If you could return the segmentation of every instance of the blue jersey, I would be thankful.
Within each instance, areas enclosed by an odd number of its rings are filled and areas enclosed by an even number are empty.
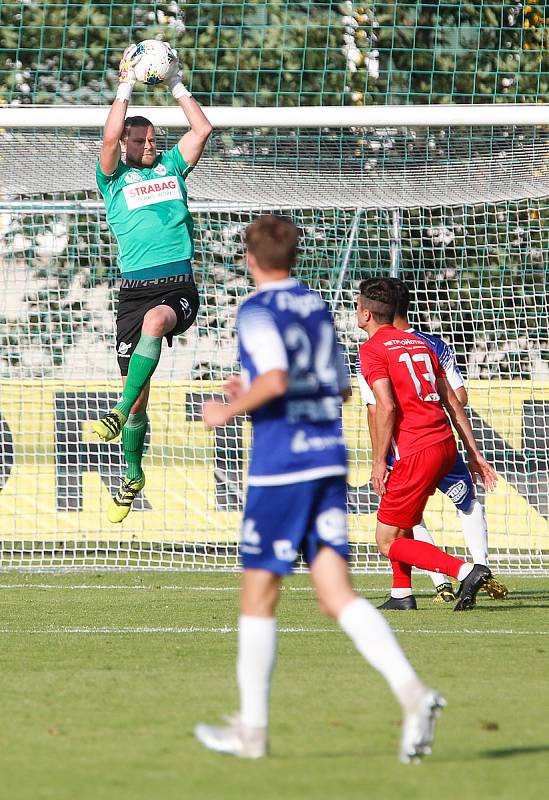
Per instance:
[[[276,368],[288,372],[288,388],[285,395],[264,405],[252,413],[253,439],[249,477],[249,486],[272,486],[312,480],[329,476],[346,474],[346,451],[342,431],[341,408],[341,393],[349,382],[337,340],[331,314],[319,294],[290,279],[265,284],[242,303],[237,318],[239,354],[244,380],[250,384],[260,375]]]

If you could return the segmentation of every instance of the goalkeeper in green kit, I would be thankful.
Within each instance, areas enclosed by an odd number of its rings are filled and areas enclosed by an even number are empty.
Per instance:
[[[112,523],[122,522],[128,514],[135,498],[146,483],[141,464],[148,419],[146,414],[150,379],[159,361],[163,337],[171,347],[173,337],[186,331],[193,323],[198,312],[199,300],[192,273],[193,241],[193,222],[188,209],[185,178],[198,161],[212,130],[211,125],[196,101],[182,83],[177,56],[164,80],[186,116],[190,129],[170,151],[158,153],[153,124],[144,117],[126,117],[128,104],[135,81],[136,47],[132,45],[126,49],[120,63],[118,91],[106,121],[96,176],[99,189],[105,202],[108,223],[118,245],[118,260],[122,280],[118,301],[117,324],[117,354],[123,385],[122,397],[107,415],[93,424],[93,430],[104,442],[113,441],[121,432],[123,449],[128,468],[119,490],[109,506],[108,517]]]

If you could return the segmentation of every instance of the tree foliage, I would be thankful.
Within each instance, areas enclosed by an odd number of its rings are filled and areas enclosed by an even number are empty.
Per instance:
[[[294,0],[248,0],[244,2],[144,2],[48,0],[38,3],[28,0],[0,0],[0,100],[9,103],[101,104],[112,100],[116,84],[118,59],[129,42],[158,36],[179,49],[187,80],[203,104],[266,105],[449,102],[526,102],[545,95],[549,88],[547,22],[549,11],[544,4],[504,4],[491,0],[448,2],[441,0],[364,0],[360,2],[298,2]],[[165,91],[139,89],[135,100],[152,104],[168,102]]]

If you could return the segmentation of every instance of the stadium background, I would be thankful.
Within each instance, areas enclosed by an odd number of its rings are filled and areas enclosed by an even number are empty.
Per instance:
[[[29,153],[29,139],[1,133],[0,276],[5,290],[0,301],[1,448],[0,453],[0,509],[4,522],[0,538],[3,564],[235,565],[232,543],[237,532],[248,431],[237,425],[216,436],[204,432],[197,417],[201,398],[217,390],[234,363],[233,319],[238,300],[249,288],[243,262],[242,231],[256,208],[264,207],[259,196],[231,211],[195,198],[197,229],[196,272],[204,300],[198,324],[161,362],[152,407],[153,438],[147,465],[148,484],[144,513],[132,513],[121,533],[108,528],[101,515],[121,468],[120,448],[92,443],[87,423],[117,390],[113,322],[116,270],[113,244],[89,177],[70,187],[80,148],[86,158],[97,153],[98,136],[67,139],[66,154],[55,140],[43,138],[38,169]],[[189,86],[203,105],[258,106],[485,103],[529,103],[547,96],[545,4],[286,2],[136,3],[0,2],[0,100],[7,105],[45,104],[54,106],[110,104],[115,93],[119,55],[128,42],[161,35],[179,50]],[[549,535],[547,399],[549,338],[546,300],[548,209],[544,196],[465,204],[450,188],[444,205],[422,205],[406,194],[400,208],[295,207],[292,213],[304,231],[300,276],[319,288],[335,306],[339,330],[352,362],[357,340],[353,317],[353,287],[365,273],[388,272],[393,264],[395,212],[398,225],[400,275],[416,285],[415,322],[451,340],[469,380],[475,429],[502,478],[497,493],[486,501],[491,545],[504,567],[516,563],[529,570],[546,563]],[[380,564],[371,552],[375,500],[367,485],[369,469],[364,416],[357,396],[346,414],[351,457],[351,532],[373,569]],[[219,132],[214,145],[255,166],[284,171],[315,151],[315,137],[251,131],[246,134]],[[384,128],[370,133],[352,132],[338,158],[360,151],[361,163],[390,164],[403,171],[410,157],[409,139]],[[430,507],[429,522],[447,547],[461,549],[461,537],[451,503],[437,497]],[[508,132],[497,129],[469,139],[468,158],[485,153],[508,157]],[[416,151],[427,151],[436,166],[448,163],[446,132],[416,134]],[[172,102],[163,88],[135,90],[133,103],[156,106]],[[541,130],[539,177],[548,171],[545,135]]]
[[[397,765],[400,712],[383,680],[359,658],[340,630],[317,611],[307,575],[286,581],[278,611],[280,655],[273,684],[270,757],[251,764],[216,758],[192,739],[192,727],[238,707],[234,676],[239,575],[219,573],[106,570],[107,565],[235,565],[230,549],[206,537],[236,535],[239,497],[249,431],[236,425],[217,439],[196,422],[201,398],[215,390],[235,359],[231,327],[238,298],[248,290],[242,256],[241,231],[266,187],[259,180],[230,212],[196,194],[197,274],[205,298],[197,329],[163,358],[152,405],[153,435],[147,461],[147,497],[154,510],[132,513],[122,532],[127,544],[95,540],[113,534],[103,524],[108,486],[120,471],[121,450],[91,441],[87,420],[119,390],[113,344],[114,252],[92,181],[100,130],[14,131],[5,123],[0,133],[0,493],[2,566],[45,566],[44,570],[1,569],[0,676],[1,796],[15,800],[162,800],[325,799],[422,800],[450,793],[489,800],[537,800],[547,794],[547,576],[506,575],[509,597],[497,603],[482,595],[474,612],[454,615],[451,604],[434,605],[430,578],[414,575],[419,612],[386,616],[417,671],[448,699],[432,756],[418,769]],[[275,178],[318,151],[323,174],[341,176],[340,144],[345,141],[345,185],[352,185],[363,162],[383,179],[383,164],[391,162],[398,177],[361,206],[332,203],[317,205],[318,181],[292,211],[305,233],[301,270],[337,307],[338,328],[351,356],[357,343],[352,307],[354,281],[366,271],[389,273],[400,238],[400,270],[419,286],[419,320],[452,339],[469,377],[475,427],[503,479],[488,506],[493,555],[512,560],[511,542],[520,541],[522,569],[539,570],[547,546],[547,195],[547,129],[543,125],[455,131],[464,149],[452,152],[447,130],[369,129],[340,137],[337,131],[216,131],[215,150]],[[0,0],[0,100],[0,117],[18,106],[74,107],[73,126],[80,120],[79,104],[105,109],[114,96],[119,53],[129,41],[161,33],[180,50],[190,86],[205,105],[375,104],[444,107],[460,102],[488,109],[546,101],[549,72],[545,4],[466,2],[179,2],[163,3]],[[346,411],[352,458],[351,523],[354,535],[370,539],[373,522],[364,418],[357,397]],[[440,543],[461,542],[454,511],[435,499],[430,518]],[[387,594],[388,575],[356,575],[355,588],[377,606]],[[466,200],[494,164],[501,165],[503,197]],[[422,191],[402,178],[430,154]],[[172,103],[161,88],[135,96],[138,103]],[[301,180],[282,181],[283,196],[301,189]],[[186,553],[180,537],[193,535],[196,543]],[[49,570],[86,563],[94,570]],[[187,472],[197,493],[185,493]],[[199,553],[198,532],[208,545]]]

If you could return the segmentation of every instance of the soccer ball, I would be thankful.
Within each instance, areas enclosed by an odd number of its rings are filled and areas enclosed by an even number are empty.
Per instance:
[[[165,77],[171,65],[176,59],[170,48],[163,42],[158,40],[150,39],[139,43],[136,48],[135,57],[141,56],[134,69],[137,80],[150,85],[155,85],[160,83]]]

